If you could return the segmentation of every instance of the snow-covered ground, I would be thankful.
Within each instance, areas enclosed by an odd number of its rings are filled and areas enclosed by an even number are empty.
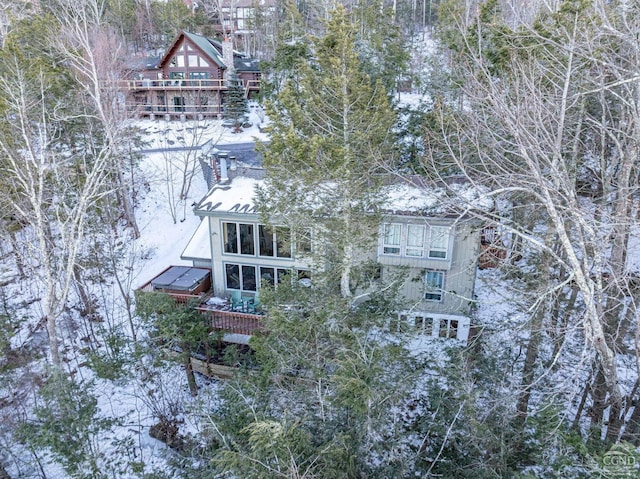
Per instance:
[[[168,461],[174,453],[163,443],[149,436],[149,428],[156,423],[160,414],[168,413],[175,414],[182,432],[195,432],[200,428],[198,411],[202,404],[215,405],[215,381],[209,383],[197,398],[191,397],[184,372],[179,365],[166,365],[159,369],[142,357],[128,367],[127,381],[101,378],[87,365],[83,350],[87,346],[77,339],[80,328],[92,327],[101,342],[111,333],[118,331],[128,337],[132,337],[123,299],[115,281],[106,277],[102,284],[90,288],[92,294],[109,307],[100,313],[102,320],[92,325],[71,313],[60,321],[65,367],[97,400],[98,416],[114,423],[91,438],[95,443],[91,446],[98,457],[98,464],[110,477],[127,478],[142,477],[139,472],[168,471]],[[137,189],[135,211],[141,237],[135,241],[130,238],[130,231],[117,231],[116,243],[123,261],[121,267],[125,286],[135,289],[172,264],[184,264],[179,257],[199,224],[199,219],[192,212],[192,204],[200,200],[207,192],[207,186],[199,166],[197,148],[209,140],[221,147],[227,144],[268,140],[267,135],[259,131],[258,124],[267,122],[260,106],[253,102],[250,106],[250,126],[238,134],[223,126],[220,120],[173,122],[150,120],[132,122],[140,129],[144,149],[168,149],[172,151],[143,154],[135,174]],[[0,420],[8,432],[27,414],[36,397],[34,384],[47,375],[45,361],[32,363],[0,376],[0,403],[22,403],[18,415],[12,407],[0,407]],[[56,459],[41,452],[37,460],[24,448],[12,444],[12,438],[4,433],[0,435],[0,465],[6,467],[11,477],[42,477],[42,472],[50,479],[69,477]],[[32,318],[18,324],[11,339],[13,348],[19,351],[24,345],[47,344],[43,325],[38,325],[37,291],[30,291],[28,282],[16,280],[15,272],[0,267],[0,281],[15,283],[9,296],[24,297],[25,311]],[[187,197],[179,199],[183,176],[180,170],[186,165],[193,166],[193,176]],[[138,324],[138,339],[143,336],[143,326]]]

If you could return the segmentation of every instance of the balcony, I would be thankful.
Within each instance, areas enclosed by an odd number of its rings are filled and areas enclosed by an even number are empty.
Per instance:
[[[210,331],[219,331],[230,334],[249,336],[266,331],[264,325],[264,315],[258,311],[247,312],[234,307],[228,299],[214,297],[211,291],[211,270],[204,268],[197,268],[185,266],[170,266],[135,291],[137,298],[141,295],[164,294],[169,295],[174,301],[177,307],[191,306],[201,313],[208,325]]]
[[[223,91],[228,89],[227,80],[223,79],[160,79],[156,80],[146,79],[138,79],[136,80],[122,80],[118,81],[118,86],[120,90],[125,90],[133,92],[158,91],[158,92],[167,91]],[[260,80],[256,79],[244,80],[245,93],[247,97],[250,92],[257,92],[260,88]]]

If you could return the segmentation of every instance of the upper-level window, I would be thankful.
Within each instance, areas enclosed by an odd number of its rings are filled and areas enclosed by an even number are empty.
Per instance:
[[[449,242],[449,227],[433,226],[430,228],[429,251],[429,258],[447,259],[447,254]]]
[[[409,256],[422,257],[424,250],[425,226],[421,225],[413,225],[409,224],[411,225],[407,225],[407,234],[406,255]]]
[[[291,236],[289,228],[278,226],[272,228],[265,225],[258,225],[259,255],[262,256],[286,258],[291,258]]]
[[[198,55],[190,54],[188,56],[188,66],[191,67],[197,67],[198,65]]]
[[[254,240],[254,224],[232,223],[222,222],[223,229],[224,251],[225,253],[249,255],[255,255]]]
[[[395,255],[400,255],[401,237],[402,225],[398,224],[385,224],[384,227],[383,246],[383,250],[384,254]]]
[[[383,225],[382,240],[382,253],[385,255],[403,256],[421,258],[427,257],[433,259],[447,259],[449,255],[450,231],[450,227],[440,226],[431,226],[416,224],[387,223]]]
[[[284,258],[292,258],[291,243],[291,234],[290,229],[286,227],[278,226],[272,228],[265,225],[257,225],[246,223],[222,222],[223,252],[231,254]]]
[[[300,254],[311,253],[312,249],[311,236],[311,229],[306,228],[297,234],[296,241],[296,252]]]

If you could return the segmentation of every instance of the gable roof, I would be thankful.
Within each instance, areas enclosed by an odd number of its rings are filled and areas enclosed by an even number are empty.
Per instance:
[[[222,55],[222,42],[189,32],[181,31],[167,49],[165,54],[157,66],[163,66],[173,56],[173,52],[176,46],[185,38],[195,45],[209,60],[222,68],[227,68]],[[259,61],[245,56],[238,52],[234,51],[234,67],[237,72],[259,72]]]
[[[213,41],[203,36],[202,36],[184,31],[183,34],[197,46],[204,53],[213,61],[220,66],[225,67],[221,52],[222,46],[220,42],[218,42],[220,50],[214,46]]]

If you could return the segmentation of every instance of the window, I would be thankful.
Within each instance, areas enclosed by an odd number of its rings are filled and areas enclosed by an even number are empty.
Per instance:
[[[260,271],[261,287],[268,285],[274,285],[281,282],[285,275],[290,274],[290,270],[282,268],[264,267],[260,267]]]
[[[405,333],[409,331],[409,325],[408,316],[405,314],[400,314],[391,320],[390,325],[390,331],[394,332]]]
[[[197,55],[189,54],[188,57],[188,66],[191,67],[197,67],[198,65],[198,57]]]
[[[401,235],[402,225],[398,224],[384,224],[383,250],[384,254],[396,255],[400,255]]]
[[[469,329],[469,319],[464,317],[449,315],[433,314],[425,312],[417,312],[403,311],[390,321],[390,330],[393,332],[411,333],[436,338],[467,340]]]
[[[449,242],[449,227],[433,226],[430,228],[429,251],[428,258],[447,259],[447,254]]]
[[[189,75],[189,79],[192,80],[190,83],[191,86],[202,86],[203,84],[203,80],[205,80],[205,82],[208,77],[208,73],[206,72],[190,72]]]
[[[180,54],[176,56],[177,64],[178,67],[184,67],[185,65],[185,59],[184,55]]]
[[[429,335],[433,335],[433,325],[434,321],[432,317],[425,317],[417,315],[414,319],[414,326],[416,330],[422,334]]]
[[[455,319],[445,318],[440,318],[439,323],[439,337],[444,338],[456,339],[457,338],[459,322]]]
[[[297,235],[296,252],[303,253],[311,253],[312,249],[311,240],[311,229],[305,229]]]
[[[231,223],[223,222],[222,224],[224,248],[224,253],[236,254],[249,255],[253,256],[255,254],[254,229],[254,224]]]
[[[427,271],[425,275],[425,280],[426,288],[425,299],[428,301],[442,301],[443,297],[444,277],[444,272],[440,271]]]
[[[384,225],[383,232],[383,244],[382,253],[386,255],[400,255],[408,257],[425,258],[425,249],[427,252],[427,257],[431,259],[447,259],[450,239],[450,228],[443,226],[429,226],[422,224],[399,224],[389,223]]]
[[[182,112],[185,111],[185,101],[184,97],[173,97],[174,109],[174,111],[178,112]]]
[[[291,258],[291,232],[289,228],[283,227],[275,227],[276,239],[276,247],[277,245],[276,254],[278,257]]]
[[[259,255],[273,257],[274,255],[274,237],[271,229],[264,225],[259,225],[258,229],[259,241]]]
[[[256,269],[254,266],[233,264],[225,264],[225,276],[227,289],[231,289],[247,291],[256,291]]]
[[[423,256],[424,245],[425,229],[424,225],[411,225],[411,224],[407,226],[407,237],[406,256],[421,257]]]
[[[166,111],[166,100],[164,95],[157,95],[157,99],[158,109],[160,111]]]
[[[291,233],[289,228],[285,227],[280,227],[271,228],[265,225],[259,225],[258,229],[259,255],[262,256],[286,258],[291,258]]]

